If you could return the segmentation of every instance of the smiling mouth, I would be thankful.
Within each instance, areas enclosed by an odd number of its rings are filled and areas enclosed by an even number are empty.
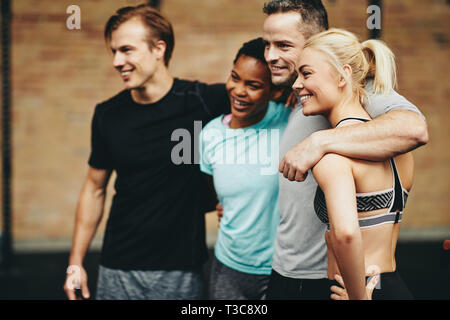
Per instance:
[[[284,67],[283,67],[272,65],[270,67],[271,72],[273,73],[282,72],[280,71],[285,70],[288,68]]]
[[[231,100],[234,108],[238,110],[244,110],[248,108],[248,107],[252,104],[235,98],[232,98]]]
[[[300,97],[300,101],[302,104],[310,99],[313,95],[312,94],[309,94],[305,95],[301,95]]]
[[[128,70],[120,71],[120,72],[122,79],[126,81],[129,80],[131,74],[134,70],[135,69],[132,69]]]

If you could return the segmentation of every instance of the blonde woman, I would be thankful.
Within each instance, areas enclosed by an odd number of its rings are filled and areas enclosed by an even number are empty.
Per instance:
[[[331,287],[331,299],[406,299],[413,298],[397,271],[395,257],[395,252],[403,209],[413,182],[413,159],[410,152],[383,162],[374,162],[354,159],[335,154],[326,154],[311,171],[318,183],[314,203],[317,217],[328,226],[325,238],[328,249],[328,279],[337,281],[340,285]],[[377,40],[370,40],[360,43],[355,34],[339,29],[331,29],[310,38],[305,44],[296,66],[299,75],[293,87],[301,101],[304,115],[322,115],[327,118],[332,127],[353,125],[371,119],[361,103],[367,94],[364,89],[367,81],[372,81],[374,93],[388,93],[396,86],[396,76],[394,55],[385,44]],[[369,282],[367,277],[377,274]],[[378,289],[372,291],[376,283]]]

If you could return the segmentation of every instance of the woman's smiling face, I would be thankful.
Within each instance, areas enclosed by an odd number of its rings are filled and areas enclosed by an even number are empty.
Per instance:
[[[233,117],[243,124],[249,126],[260,121],[264,117],[272,93],[271,86],[271,76],[270,71],[267,65],[257,59],[243,54],[238,59],[234,65],[230,75],[226,83],[226,87],[231,103],[231,110]]]
[[[310,48],[305,48],[300,55],[297,65],[298,76],[293,86],[294,90],[299,97],[303,108],[303,113],[306,115],[326,114],[330,112],[332,107],[336,105],[341,98],[342,93],[339,89],[339,73],[332,67],[328,61],[328,57],[323,53],[317,50]]]

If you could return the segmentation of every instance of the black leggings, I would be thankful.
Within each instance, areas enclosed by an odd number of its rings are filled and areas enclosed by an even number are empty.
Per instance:
[[[397,270],[393,272],[381,273],[380,275],[380,279],[374,290],[372,294],[372,300],[413,300],[414,298],[401,277]],[[339,286],[338,282],[330,280],[331,285]],[[366,277],[366,281],[368,281],[369,277]]]
[[[317,279],[296,279],[283,276],[272,269],[272,273],[270,277],[267,293],[267,300],[329,300],[331,292],[330,289],[330,282],[327,278]]]
[[[393,272],[385,273],[380,273],[380,281],[377,285],[373,292],[372,297],[373,300],[412,300],[413,297],[397,270]]]
[[[329,300],[331,293],[331,285],[341,286],[335,280],[321,279],[314,280],[312,279],[295,279],[282,276],[274,270],[272,270],[267,293],[267,300]],[[380,274],[380,280],[373,292],[372,297],[373,300],[412,300],[413,296],[397,271]]]

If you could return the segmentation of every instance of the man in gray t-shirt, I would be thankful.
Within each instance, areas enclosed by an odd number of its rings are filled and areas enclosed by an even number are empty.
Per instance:
[[[345,128],[330,129],[327,119],[321,116],[304,116],[300,106],[290,114],[288,125],[282,137],[280,145],[279,201],[281,218],[276,237],[272,271],[267,299],[328,299],[330,294],[329,283],[327,279],[327,250],[324,238],[325,227],[315,215],[313,205],[314,193],[317,185],[312,175],[306,173],[327,153],[336,153],[351,157],[377,161],[384,160],[401,153],[407,152],[427,142],[428,135],[425,121],[419,110],[396,92],[392,92],[388,95],[373,95],[370,81],[366,87],[369,94],[365,104],[366,109],[374,120],[353,126],[351,132]],[[266,44],[265,56],[272,73],[272,82],[277,85],[291,87],[296,78],[295,61],[306,39],[316,33],[328,29],[327,15],[321,1],[303,1],[273,0],[265,4],[264,11],[268,16],[264,23],[263,38]]]

